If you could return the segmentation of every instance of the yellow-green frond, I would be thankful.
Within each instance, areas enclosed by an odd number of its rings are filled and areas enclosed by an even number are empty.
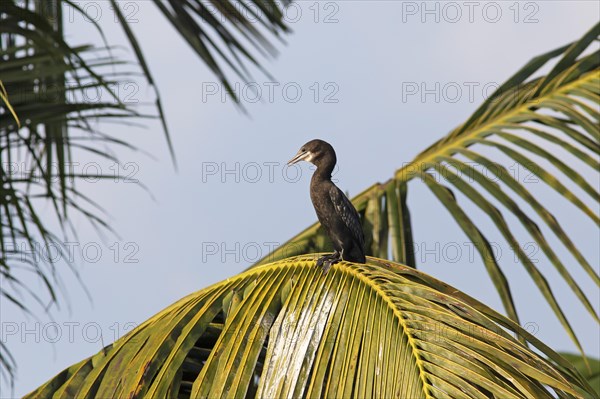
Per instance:
[[[26,397],[87,398],[99,397],[122,398],[201,398],[234,397],[289,398],[301,397],[448,398],[571,398],[586,397],[592,390],[570,364],[513,322],[459,291],[413,268],[374,258],[364,265],[341,262],[325,273],[315,266],[314,256],[301,256],[257,267],[188,296],[164,310],[96,355],[72,366]],[[521,337],[538,351],[533,351],[514,336]]]

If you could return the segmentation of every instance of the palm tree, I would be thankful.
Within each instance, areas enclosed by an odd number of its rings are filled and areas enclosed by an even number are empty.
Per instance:
[[[372,257],[363,265],[341,262],[325,275],[315,267],[316,255],[303,255],[329,246],[318,224],[313,225],[243,273],[181,299],[93,357],[69,367],[28,397],[275,397],[530,398],[593,398],[600,394],[581,375],[598,382],[598,361],[586,359],[573,329],[540,270],[524,252],[500,209],[510,212],[528,232],[595,320],[599,317],[567,267],[557,255],[534,218],[533,212],[554,236],[563,244],[598,286],[600,278],[555,217],[502,164],[480,150],[489,146],[527,169],[598,224],[599,216],[565,184],[574,184],[598,202],[600,196],[582,175],[583,168],[599,173],[600,53],[591,46],[600,34],[600,23],[577,41],[537,57],[512,76],[463,123],[396,172],[387,183],[376,184],[353,199],[362,219]],[[476,246],[505,306],[506,317],[442,282],[416,270],[407,195],[408,182],[423,181]],[[463,207],[467,199],[483,211],[509,243],[582,355],[570,355],[568,361],[521,328],[508,283],[485,235]],[[557,153],[541,147],[550,145],[577,158],[577,164],[567,164]],[[513,199],[516,195],[534,211],[529,213]],[[561,173],[550,174],[546,162]],[[553,64],[544,76],[539,70]],[[390,251],[395,262],[385,261]],[[476,189],[470,179],[482,188]]]
[[[78,183],[83,179],[115,179],[112,173],[96,174],[75,171],[73,167],[79,157],[90,155],[120,165],[114,153],[116,146],[136,150],[137,146],[100,129],[98,122],[139,123],[148,118],[157,118],[161,121],[167,144],[175,160],[158,90],[124,9],[116,0],[111,0],[110,5],[136,57],[137,64],[118,58],[104,37],[103,28],[85,6],[68,0],[1,0],[0,5],[0,122],[0,277],[0,298],[9,301],[26,312],[31,312],[28,300],[23,299],[27,294],[45,310],[57,303],[61,286],[59,273],[54,262],[42,253],[44,248],[52,247],[66,255],[64,243],[77,234],[69,222],[77,215],[82,216],[100,230],[110,230],[101,206],[78,190]],[[251,79],[245,65],[250,64],[264,72],[257,58],[275,56],[276,50],[269,37],[277,37],[289,30],[283,21],[282,7],[287,3],[260,0],[245,2],[224,1],[171,0],[153,3],[234,97],[226,70],[245,80]],[[154,108],[149,112],[125,100],[115,88],[122,87],[132,76],[141,73],[156,93]],[[64,30],[67,15],[76,14],[95,26],[105,44],[98,46],[67,41]],[[11,379],[15,362],[4,343],[0,341],[0,374]],[[43,293],[31,291],[24,280],[30,272],[40,277],[47,290]],[[89,91],[104,93],[103,100],[89,99]],[[55,215],[40,213],[49,202]],[[59,256],[66,261],[68,256]]]

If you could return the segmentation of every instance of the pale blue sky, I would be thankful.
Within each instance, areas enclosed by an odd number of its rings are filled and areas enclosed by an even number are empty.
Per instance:
[[[375,182],[387,180],[397,168],[469,116],[490,88],[497,86],[534,56],[577,39],[598,20],[600,9],[597,1],[477,2],[471,10],[464,2],[426,2],[431,13],[424,12],[422,2],[378,1],[297,2],[287,15],[294,33],[288,36],[278,58],[265,64],[280,84],[256,73],[256,87],[260,88],[260,101],[242,84],[239,88],[250,116],[238,112],[230,99],[223,100],[216,80],[149,2],[125,2],[160,89],[180,169],[173,171],[159,123],[149,122],[146,129],[106,124],[103,129],[137,144],[158,159],[122,150],[116,151],[134,176],[148,186],[155,200],[137,186],[120,181],[80,185],[111,213],[111,224],[122,237],[107,236],[103,243],[83,219],[75,221],[80,237],[75,249],[82,279],[94,300],[90,302],[72,274],[65,267],[63,275],[71,307],[52,312],[54,325],[47,319],[36,321],[8,304],[1,303],[3,336],[18,361],[15,396],[23,395],[70,365],[94,353],[141,322],[183,296],[242,271],[275,243],[282,243],[316,219],[308,197],[309,167],[289,171],[282,167],[305,141],[318,137],[329,141],[337,150],[339,167],[335,175],[339,186],[353,196]],[[500,302],[479,258],[453,220],[420,182],[409,185],[409,205],[412,212],[419,267],[500,310]],[[501,251],[500,261],[511,282],[523,324],[554,349],[573,351],[574,347],[514,255],[483,214],[472,208],[472,216]],[[528,182],[528,189],[541,196],[572,236],[593,266],[600,263],[598,228],[570,204],[540,183]],[[571,318],[588,353],[599,356],[600,330],[544,257],[532,252]],[[75,14],[66,13],[71,43],[100,42],[91,25]],[[597,307],[600,300],[598,290],[555,240],[550,240]],[[125,43],[107,2],[87,2],[102,11],[98,18],[111,42]],[[143,86],[136,92],[120,86],[122,96],[143,101],[153,93]],[[522,229],[514,228],[517,236],[531,242]],[[10,396],[5,380],[0,397]],[[526,170],[518,170],[520,181],[528,179]],[[103,172],[110,172],[110,164],[103,163]],[[93,160],[82,157],[82,165]]]

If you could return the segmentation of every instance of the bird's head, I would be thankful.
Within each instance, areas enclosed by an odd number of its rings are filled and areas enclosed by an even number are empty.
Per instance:
[[[333,164],[335,164],[336,158],[335,152],[332,146],[328,143],[322,140],[314,139],[303,145],[297,153],[288,163],[288,165],[292,165],[300,161],[306,161],[311,163],[318,167],[323,160],[328,159],[329,161],[333,160]]]

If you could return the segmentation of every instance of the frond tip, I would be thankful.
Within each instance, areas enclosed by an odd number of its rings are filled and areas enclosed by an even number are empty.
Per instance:
[[[455,289],[413,268],[371,257],[366,264],[338,263],[326,274],[315,266],[315,256],[298,256],[255,268],[183,298],[101,352],[67,369],[26,397],[157,397],[266,397],[288,397],[513,398],[578,398],[592,395],[592,390],[570,364],[512,321]],[[538,350],[538,355],[511,334],[519,335]]]

